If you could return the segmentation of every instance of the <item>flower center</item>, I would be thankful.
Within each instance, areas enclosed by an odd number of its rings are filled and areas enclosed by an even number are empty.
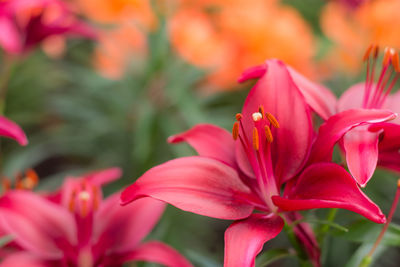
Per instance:
[[[271,127],[279,128],[279,124],[276,118],[270,113],[265,113],[263,106],[260,106],[257,112],[255,112],[250,116],[253,123],[252,132],[247,134],[243,125],[242,120],[243,115],[239,113],[235,116],[237,121],[233,124],[232,135],[234,140],[239,140],[253,170],[256,177],[258,186],[257,191],[270,209],[273,211],[277,208],[272,204],[271,196],[280,194],[277,192],[279,192],[273,171],[271,157],[271,144],[274,139],[272,134]],[[249,139],[251,136],[251,142]]]
[[[99,206],[100,198],[98,186],[90,185],[84,180],[79,186],[72,191],[68,207],[70,211],[74,213],[83,218],[87,216],[90,213],[97,210]]]
[[[363,60],[366,61],[367,72],[366,77],[363,105],[364,108],[381,108],[385,102],[386,99],[396,83],[396,82],[399,77],[400,70],[399,57],[397,51],[393,48],[385,47],[383,55],[383,59],[381,63],[382,67],[381,71],[376,82],[375,78],[376,74],[376,69],[377,61],[379,53],[379,46],[375,45],[371,45],[367,50],[364,56]]]
[[[16,177],[15,178],[15,183],[14,185],[15,189],[20,190],[33,190],[37,185],[39,181],[39,178],[36,172],[32,169],[29,169],[25,171],[24,175],[20,174],[22,173],[17,173]],[[1,185],[2,193],[4,193],[13,188],[13,187],[12,183],[10,179],[6,177],[2,177],[1,181]]]

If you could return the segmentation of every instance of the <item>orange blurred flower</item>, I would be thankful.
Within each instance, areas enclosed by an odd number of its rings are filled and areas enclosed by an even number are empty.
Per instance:
[[[276,0],[255,0],[250,3],[244,0],[218,1],[181,1],[179,7],[170,20],[170,36],[173,47],[187,61],[199,67],[210,70],[209,82],[218,88],[227,89],[235,85],[236,79],[245,68],[253,65],[262,63],[265,59],[273,57],[280,58],[304,74],[310,76],[314,75],[314,67],[311,61],[315,50],[313,37],[310,29],[295,9],[278,4]]]
[[[329,68],[333,71],[340,70],[344,70],[353,74],[359,73],[363,63],[358,59],[363,56],[363,52],[371,43],[375,43],[381,46],[388,46],[400,49],[400,36],[397,31],[400,27],[400,17],[397,12],[400,10],[400,0],[376,0],[374,1],[364,1],[361,5],[354,9],[350,9],[338,2],[331,2],[326,5],[321,14],[321,27],[326,36],[332,40],[334,44],[326,59]]]
[[[157,25],[157,21],[150,4],[150,0],[74,0],[77,7],[86,17],[104,26],[100,31],[98,44],[95,51],[93,61],[96,68],[103,76],[113,79],[119,79],[124,73],[124,71],[132,58],[142,58],[147,52],[146,34]]]

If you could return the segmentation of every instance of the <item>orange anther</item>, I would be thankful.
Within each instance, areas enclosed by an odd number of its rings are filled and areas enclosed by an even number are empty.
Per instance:
[[[237,139],[239,135],[239,122],[235,122],[233,125],[232,131],[232,135],[234,140],[238,140]]]
[[[266,125],[265,128],[264,126],[266,138],[268,143],[272,143],[273,142],[273,138],[272,133],[270,127]]]
[[[271,124],[273,126],[276,128],[279,128],[280,127],[279,123],[275,117],[270,113],[267,112],[265,115],[268,120]]]
[[[374,46],[374,45],[371,44],[367,49],[363,57],[363,61],[365,61],[369,59],[371,52]]]
[[[378,57],[379,53],[379,46],[377,45],[375,45],[373,52],[374,54],[373,55],[375,59]]]
[[[236,116],[235,116],[237,121],[240,121],[242,118],[242,114],[241,113],[237,113]]]
[[[264,118],[264,114],[265,114],[263,105],[260,105],[259,109],[259,113],[263,116],[261,117]]]
[[[259,136],[258,131],[256,127],[254,127],[253,130],[253,148],[258,151],[259,149]]]
[[[390,63],[392,59],[393,54],[395,53],[394,49],[387,47],[385,47],[383,60],[382,62],[383,66],[385,66],[389,64],[390,64]]]
[[[94,210],[98,210],[100,202],[99,189],[98,187],[94,186],[92,187],[93,195],[93,208]]]
[[[68,209],[72,212],[74,212],[75,208],[75,201],[77,193],[75,190],[73,192],[72,190],[71,197],[69,202]]]
[[[397,183],[397,187],[400,187],[400,179],[398,179]]]
[[[399,56],[397,52],[395,52],[392,56],[392,64],[396,72],[400,72]]]

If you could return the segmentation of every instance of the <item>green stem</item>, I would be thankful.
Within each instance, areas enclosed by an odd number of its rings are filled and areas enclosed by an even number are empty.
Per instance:
[[[329,230],[331,226],[329,225],[331,224],[326,224],[322,225],[319,231],[319,236],[318,240],[321,245],[323,243],[320,241],[323,241],[326,235],[326,234]],[[326,219],[327,222],[332,223],[334,220],[336,216],[338,209],[335,208],[331,208],[329,212]]]

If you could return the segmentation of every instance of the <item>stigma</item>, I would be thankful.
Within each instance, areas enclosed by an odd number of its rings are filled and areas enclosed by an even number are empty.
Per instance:
[[[97,186],[89,184],[86,180],[82,182],[77,184],[71,192],[68,205],[68,209],[79,217],[84,218],[88,216],[88,214],[98,210],[100,199],[99,191]]]

